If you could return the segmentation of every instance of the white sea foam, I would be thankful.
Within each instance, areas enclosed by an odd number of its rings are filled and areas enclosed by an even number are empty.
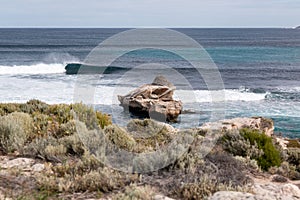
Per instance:
[[[74,96],[77,96],[75,87],[76,80],[76,76],[66,76],[64,81],[57,79],[59,80],[37,79],[12,77],[4,75],[0,77],[0,92],[2,95],[1,102],[25,102],[33,98],[42,100],[48,103],[72,103]],[[237,89],[233,90],[226,89],[226,90],[215,91],[201,90],[175,90],[175,98],[182,100],[183,103],[209,102],[242,101],[259,101],[265,99],[266,94],[261,94],[241,91]],[[92,96],[94,104],[111,105],[115,105],[119,104],[117,97],[117,95],[125,95],[136,88],[130,87],[102,85],[102,84],[108,80],[99,80],[101,84],[95,87],[95,94]],[[11,74],[27,73],[59,73],[63,72],[64,68],[62,65],[55,65],[46,65],[44,70],[39,69],[34,71],[34,67],[28,67],[31,71],[22,70],[27,67],[21,67],[20,71],[10,71]],[[0,74],[4,74],[4,69],[9,67],[0,67]],[[84,76],[89,80],[91,76]],[[40,66],[36,68],[44,68]],[[6,70],[5,73],[9,74]]]
[[[192,91],[184,90],[179,90],[175,92],[175,94],[177,99],[181,99],[184,103],[203,102],[212,102],[212,101],[216,102],[229,101],[257,101],[264,100],[266,96],[266,94],[260,94],[248,92],[242,92],[238,90],[221,90],[217,91],[199,90]]]
[[[8,66],[0,66],[0,75],[8,75],[27,74],[49,74],[64,73],[65,71],[65,64],[50,64],[38,63],[40,64],[30,65],[26,65]]]
[[[197,102],[202,103],[216,101],[216,102],[235,101],[257,101],[264,100],[267,94],[260,94],[248,92],[241,92],[238,90],[223,90],[219,91],[197,90],[176,90],[174,95],[176,99],[180,99],[184,103],[193,103]],[[102,87],[97,88],[94,101],[97,104],[106,104],[104,105],[118,104],[117,95],[125,95],[135,88],[123,87],[113,88],[115,87],[100,86]]]

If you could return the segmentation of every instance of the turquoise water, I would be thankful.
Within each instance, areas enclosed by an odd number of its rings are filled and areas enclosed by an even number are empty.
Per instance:
[[[227,118],[240,117],[262,116],[272,118],[275,122],[276,132],[281,133],[289,137],[299,137],[300,131],[300,30],[288,29],[175,29],[188,35],[201,44],[207,51],[219,69],[225,87],[226,101],[222,102],[225,106],[225,113]],[[65,74],[64,68],[67,63],[82,62],[91,50],[108,37],[109,37],[126,29],[0,29],[0,102],[25,102],[30,99],[35,98],[51,103],[72,103],[74,94],[74,86],[76,82],[76,76]],[[196,112],[182,115],[180,123],[173,125],[187,127],[200,125],[210,120],[212,109],[206,85],[200,75],[185,61],[169,53],[153,50],[141,50],[121,57],[114,64],[119,67],[123,67],[129,69],[144,63],[156,63],[168,65],[175,69],[189,81],[198,101],[193,103],[189,97],[183,97],[184,109]],[[126,87],[124,92],[128,92],[135,87],[148,81],[142,72],[137,71],[136,77],[129,77],[132,81],[125,84],[117,82],[124,74],[124,70],[112,70],[99,78],[96,85],[98,92],[95,102],[98,108],[112,114],[116,123],[124,123],[131,117],[128,113],[124,113],[117,103],[112,103],[111,99],[115,96],[114,89],[121,87]],[[186,89],[182,83],[174,81],[180,96]],[[92,75],[90,79],[96,78]]]

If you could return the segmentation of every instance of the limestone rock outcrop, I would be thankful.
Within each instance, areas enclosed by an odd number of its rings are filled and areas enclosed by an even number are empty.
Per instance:
[[[150,117],[159,121],[177,121],[178,116],[181,114],[183,106],[181,101],[174,100],[173,97],[174,90],[176,89],[173,84],[168,81],[165,77],[161,76],[157,76],[152,84],[147,84],[143,85],[124,96],[118,96],[121,105],[124,109],[129,110],[132,114],[143,117]]]

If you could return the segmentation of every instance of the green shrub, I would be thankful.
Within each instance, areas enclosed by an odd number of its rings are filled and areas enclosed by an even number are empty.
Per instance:
[[[253,146],[250,141],[245,139],[240,133],[239,131],[229,131],[224,134],[224,135],[220,140],[221,143],[223,147],[223,149],[232,154],[235,156],[239,156],[246,157],[255,158],[259,157],[263,155],[263,150],[259,148],[258,147],[256,143],[255,142]]]
[[[6,153],[12,152],[16,150],[18,151],[22,150],[24,145],[28,139],[31,135],[33,131],[32,123],[32,119],[29,115],[24,113],[15,112],[4,116],[0,117],[0,148]]]
[[[264,170],[268,170],[270,167],[274,166],[278,166],[282,163],[281,162],[280,152],[277,150],[272,141],[272,138],[262,133],[257,130],[246,129],[242,129],[241,128],[240,133],[245,139],[249,141],[251,145],[256,145],[259,149],[263,150],[263,155],[258,157],[251,157],[257,160],[259,166]]]
[[[102,113],[98,111],[96,111],[96,116],[99,126],[103,129],[107,126],[111,125],[112,124],[111,117],[110,115]]]

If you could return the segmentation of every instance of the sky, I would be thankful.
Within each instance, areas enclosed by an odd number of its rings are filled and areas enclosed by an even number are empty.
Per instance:
[[[300,0],[0,0],[0,27],[128,27],[132,28],[137,27],[294,27],[300,25]]]

